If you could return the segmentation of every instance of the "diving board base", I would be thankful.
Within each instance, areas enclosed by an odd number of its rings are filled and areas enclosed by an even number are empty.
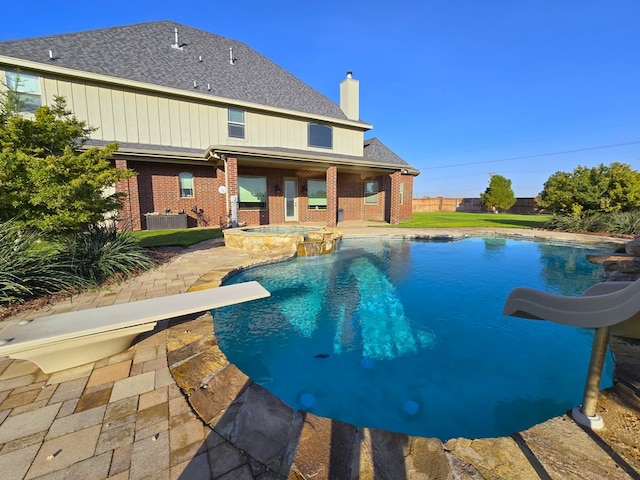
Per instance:
[[[582,412],[580,407],[574,407],[571,414],[572,418],[579,424],[587,428],[594,430],[598,430],[604,428],[604,422],[602,418],[598,413],[593,416],[587,416]]]
[[[26,360],[34,363],[46,374],[93,362],[122,352],[128,348],[139,334],[153,330],[158,322],[153,322],[127,328],[119,329],[86,336],[81,336],[59,342],[47,344],[41,344],[31,349],[8,353],[7,356],[14,359]]]

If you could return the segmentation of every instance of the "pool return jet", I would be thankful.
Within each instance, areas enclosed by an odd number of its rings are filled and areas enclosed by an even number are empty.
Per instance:
[[[640,339],[640,279],[633,282],[607,282],[599,283],[589,288],[579,297],[562,296],[524,287],[518,287],[511,291],[504,305],[503,314],[522,318],[551,321],[559,324],[583,328],[594,328],[595,331],[582,405],[572,410],[572,418],[579,424],[592,429],[604,428],[604,423],[600,415],[596,413],[597,399],[608,340],[611,333],[628,338]]]

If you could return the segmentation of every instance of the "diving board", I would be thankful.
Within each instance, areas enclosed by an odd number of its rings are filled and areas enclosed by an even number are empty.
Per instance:
[[[108,306],[53,315],[12,323],[0,330],[0,357],[28,360],[39,366],[44,373],[50,373],[95,361],[126,350],[139,334],[153,330],[158,321],[210,310],[271,296],[256,280],[222,287]]]

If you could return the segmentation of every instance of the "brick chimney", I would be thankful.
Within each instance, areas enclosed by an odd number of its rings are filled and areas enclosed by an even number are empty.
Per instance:
[[[352,72],[347,72],[346,78],[340,83],[340,108],[349,120],[359,121],[359,81],[352,78]]]

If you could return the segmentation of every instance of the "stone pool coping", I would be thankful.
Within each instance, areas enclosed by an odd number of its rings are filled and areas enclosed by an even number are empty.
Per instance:
[[[615,386],[601,393],[597,410],[606,422],[604,431],[586,432],[565,414],[508,437],[481,439],[453,439],[443,443],[438,440],[355,427],[292,410],[256,384],[228,362],[219,350],[212,330],[210,314],[164,321],[153,333],[140,338],[128,351],[104,360],[47,376],[27,362],[0,359],[0,467],[7,478],[33,478],[45,475],[100,478],[213,478],[217,479],[328,478],[374,478],[378,479],[459,478],[638,478],[640,470],[638,443],[640,436],[640,344],[613,338],[612,348],[616,356]],[[47,307],[44,311],[22,313],[19,318],[97,306],[217,286],[235,269],[282,260],[283,256],[250,255],[221,246],[219,242],[205,242],[184,251],[175,261],[126,283],[97,292],[89,292]],[[504,229],[404,230],[346,223],[339,225],[345,236],[402,236],[406,238],[449,235],[508,234],[524,238],[547,238],[548,232]],[[581,240],[580,236],[563,234],[550,236],[561,241]],[[583,241],[615,243],[626,242],[587,236]]]

